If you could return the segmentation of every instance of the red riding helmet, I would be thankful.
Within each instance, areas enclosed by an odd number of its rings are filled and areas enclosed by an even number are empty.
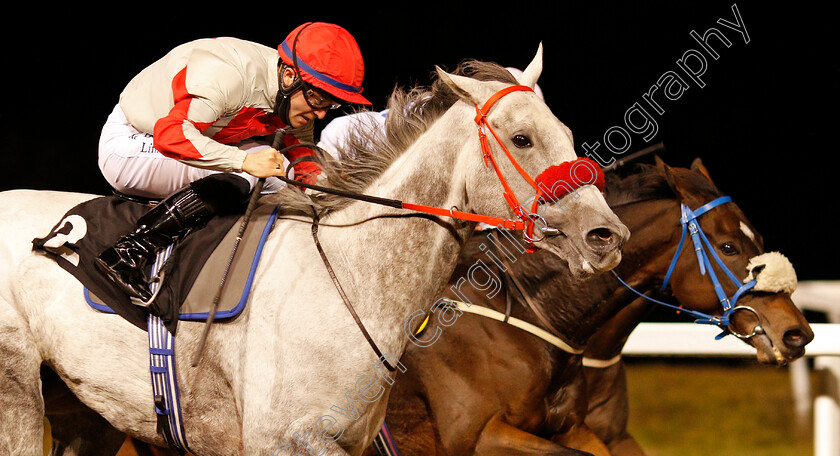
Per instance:
[[[364,64],[361,52],[354,38],[346,29],[334,24],[319,22],[309,22],[296,27],[278,47],[279,54],[283,62],[298,69],[304,81],[327,92],[336,98],[347,102],[361,104],[372,104],[361,95],[364,73]]]

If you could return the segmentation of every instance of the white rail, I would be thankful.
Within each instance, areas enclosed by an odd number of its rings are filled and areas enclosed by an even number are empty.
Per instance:
[[[814,340],[806,347],[806,357],[814,357],[814,368],[820,377],[818,382],[819,390],[815,392],[813,405],[814,417],[814,456],[840,456],[840,324],[835,323],[811,324],[815,334]],[[634,331],[629,338],[622,353],[627,356],[692,356],[701,357],[720,356],[755,357],[755,349],[734,337],[728,336],[720,340],[714,340],[714,336],[721,331],[715,327],[690,323],[642,323]],[[793,394],[797,395],[797,387]]]

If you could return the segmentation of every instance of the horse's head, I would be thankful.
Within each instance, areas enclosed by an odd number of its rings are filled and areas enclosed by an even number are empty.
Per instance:
[[[452,109],[460,109],[459,114],[476,120],[469,122],[467,134],[476,140],[468,141],[459,166],[466,173],[467,199],[472,211],[508,219],[517,218],[529,224],[527,231],[533,247],[550,251],[567,261],[573,274],[580,276],[608,271],[616,266],[621,258],[620,248],[629,236],[629,231],[608,206],[599,188],[593,184],[601,171],[594,164],[577,161],[581,166],[569,173],[568,164],[576,160],[571,131],[553,115],[544,102],[532,91],[522,87],[533,88],[542,70],[542,49],[541,45],[536,56],[520,77],[517,86],[497,81],[485,81],[438,71],[438,76],[461,100]],[[553,180],[540,182],[540,178],[565,163],[567,180]],[[557,187],[562,187],[567,190],[558,194]]]
[[[796,283],[796,276],[790,263],[779,252],[765,253],[762,238],[737,205],[722,196],[713,183],[708,172],[698,158],[689,169],[671,168],[657,158],[657,167],[663,172],[669,185],[684,207],[681,216],[696,214],[695,222],[699,222],[700,236],[692,236],[692,226],[688,225],[681,252],[676,252],[671,274],[665,280],[676,298],[685,308],[717,316],[728,316],[724,309],[730,303],[728,330],[757,348],[757,359],[763,363],[783,365],[803,355],[805,347],[813,338],[813,333],[803,315],[790,298]],[[706,253],[705,273],[701,273],[700,261],[704,257],[695,253],[697,238]],[[681,224],[675,215],[675,240],[681,237]],[[723,293],[716,291],[713,282],[715,278]],[[728,271],[722,268],[715,256],[723,263]]]

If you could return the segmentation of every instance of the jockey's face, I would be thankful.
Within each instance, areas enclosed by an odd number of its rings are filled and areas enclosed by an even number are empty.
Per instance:
[[[307,100],[304,91],[308,90],[305,84],[304,87],[292,93],[289,99],[289,112],[288,116],[291,126],[297,128],[317,118],[322,120],[331,106],[320,108],[313,107]],[[293,69],[287,67],[283,74],[284,84],[288,86],[294,83],[295,79],[295,74]]]

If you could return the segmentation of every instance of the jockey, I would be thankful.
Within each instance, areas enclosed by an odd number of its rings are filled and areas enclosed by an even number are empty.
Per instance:
[[[233,38],[200,39],[176,47],[129,82],[103,128],[99,146],[99,166],[105,178],[119,194],[164,200],[140,218],[136,229],[98,256],[97,266],[131,296],[148,302],[152,297],[142,268],[163,248],[205,224],[213,215],[241,211],[253,186],[264,177],[267,192],[283,184],[275,176],[285,176],[283,155],[277,151],[302,142],[313,143],[313,119],[323,119],[328,111],[349,104],[371,104],[361,95],[364,72],[363,58],[354,37],[340,25],[309,22],[294,29],[276,50],[259,44]],[[285,153],[299,182],[314,183],[321,170],[315,162],[299,160],[314,153],[303,146]],[[265,139],[270,146],[257,144],[253,138]]]

